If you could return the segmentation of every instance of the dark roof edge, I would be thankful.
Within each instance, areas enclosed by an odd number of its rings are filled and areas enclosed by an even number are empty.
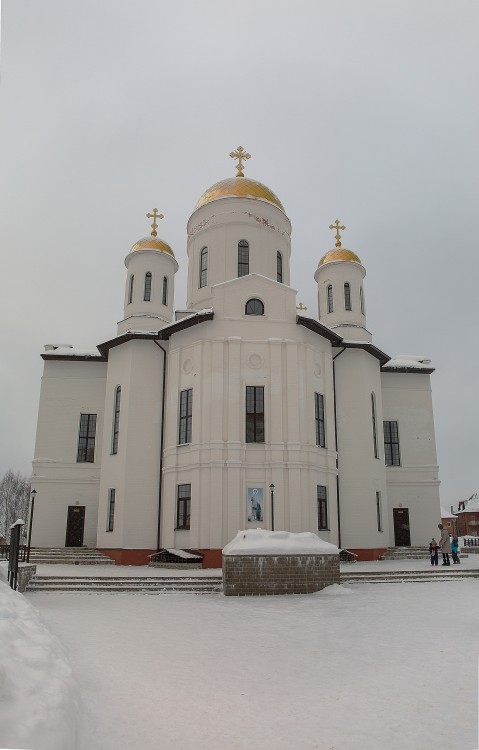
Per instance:
[[[381,373],[393,373],[426,374],[432,374],[435,370],[435,368],[422,368],[406,367],[402,368],[392,367],[387,367],[387,365],[381,368]]]
[[[166,340],[170,338],[170,336],[178,332],[186,329],[208,320],[212,320],[214,316],[214,311],[209,311],[207,312],[201,313],[182,319],[175,323],[171,324],[164,329],[160,330],[157,337],[161,340]]]
[[[72,361],[97,362],[106,362],[107,358],[102,353],[102,356],[88,355],[61,355],[49,354],[48,352],[44,352],[40,355],[43,360],[48,361],[52,360],[61,361]]]
[[[171,335],[205,321],[213,319],[214,315],[213,311],[202,313],[185,318],[175,323],[167,325],[165,328],[158,331],[141,333],[137,332],[129,332],[101,344],[97,348],[106,360],[108,357],[108,352],[110,349],[132,340],[168,340]]]
[[[333,345],[338,346],[343,345],[343,341],[342,337],[336,334],[330,329],[312,318],[296,315],[296,323],[305,327],[330,341]]]
[[[369,342],[350,342],[343,340],[342,344],[340,344],[346,348],[353,349],[361,349],[367,352],[380,361],[381,366],[385,364],[392,358],[387,354]]]

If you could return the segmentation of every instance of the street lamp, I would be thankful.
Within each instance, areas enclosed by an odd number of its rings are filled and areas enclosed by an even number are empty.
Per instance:
[[[269,487],[270,491],[271,503],[271,519],[272,531],[274,531],[274,492],[275,486],[272,482]]]
[[[28,535],[27,552],[27,562],[29,562],[30,558],[31,537],[32,531],[32,527],[34,511],[34,507],[35,499],[37,492],[34,488],[31,493],[31,504],[30,508],[29,529]]]

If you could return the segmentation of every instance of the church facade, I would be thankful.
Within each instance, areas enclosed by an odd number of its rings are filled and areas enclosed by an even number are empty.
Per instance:
[[[426,545],[440,518],[439,486],[430,380],[431,362],[423,357],[391,357],[376,347],[366,326],[365,269],[357,254],[342,247],[339,220],[331,228],[336,229],[336,246],[321,258],[314,275],[318,292],[318,317],[306,316],[290,285],[291,225],[279,198],[265,185],[242,175],[243,150],[238,148],[238,175],[215,184],[201,196],[187,224],[188,281],[186,309],[174,311],[174,278],[178,265],[171,247],[157,237],[156,208],[153,214],[152,235],[136,242],[127,255],[124,312],[115,337],[89,352],[62,345],[45,346],[32,485],[37,491],[32,546],[90,546],[99,548],[121,564],[144,564],[157,549],[200,551],[206,567],[221,565],[221,549],[243,528],[266,528],[294,532],[311,531],[364,559],[377,559],[389,546]]]

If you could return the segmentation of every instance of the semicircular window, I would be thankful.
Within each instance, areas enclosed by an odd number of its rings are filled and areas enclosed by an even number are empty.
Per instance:
[[[264,305],[262,301],[256,298],[251,298],[246,302],[245,309],[245,315],[264,315]]]

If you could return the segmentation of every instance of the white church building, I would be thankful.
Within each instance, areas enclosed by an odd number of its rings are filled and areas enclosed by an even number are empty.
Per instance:
[[[125,257],[126,275],[123,317],[114,336],[90,352],[61,344],[45,346],[32,484],[37,493],[31,545],[41,547],[86,546],[99,548],[120,564],[146,564],[149,555],[162,548],[201,552],[205,568],[221,565],[221,549],[243,528],[313,532],[364,559],[377,559],[390,546],[427,545],[440,519],[439,486],[430,380],[431,360],[402,355],[393,359],[374,345],[366,323],[365,268],[357,254],[342,247],[339,221],[335,221],[336,246],[321,257],[314,273],[318,298],[318,317],[306,316],[290,283],[291,224],[280,200],[268,187],[243,175],[242,162],[248,156],[240,146],[233,155],[238,159],[237,176],[218,182],[202,194],[187,224],[188,278],[186,308],[174,311],[174,279],[178,266],[172,247],[157,237],[157,209],[153,213],[152,235],[136,242]]]

